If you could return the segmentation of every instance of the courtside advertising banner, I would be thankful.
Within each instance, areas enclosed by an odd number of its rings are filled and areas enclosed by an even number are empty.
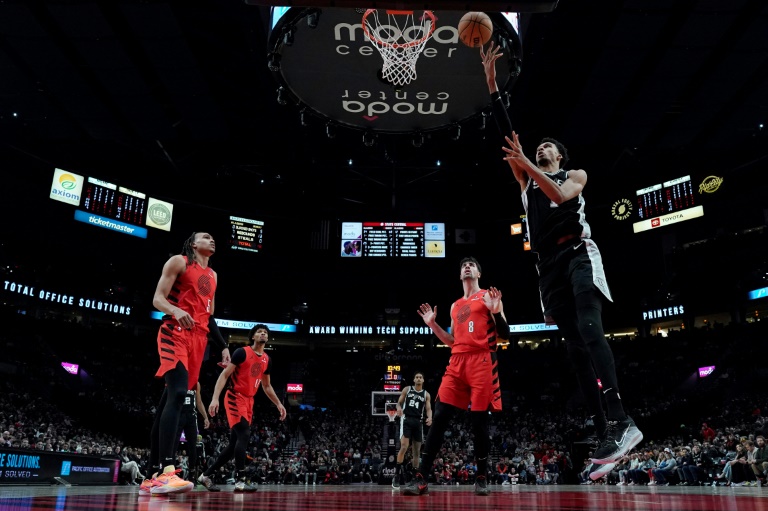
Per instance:
[[[58,477],[72,484],[117,484],[120,470],[120,461],[115,458],[105,458],[88,456],[71,453],[65,453],[35,450],[11,449],[0,448],[0,484],[50,484],[54,482],[53,478]]]

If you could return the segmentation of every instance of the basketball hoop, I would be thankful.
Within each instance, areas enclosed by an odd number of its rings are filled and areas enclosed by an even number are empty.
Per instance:
[[[387,20],[386,24],[382,24],[377,9],[367,9],[363,15],[362,24],[365,35],[374,45],[382,56],[383,62],[382,77],[394,85],[406,85],[416,78],[416,63],[427,42],[435,31],[436,18],[432,11],[424,11],[420,18],[414,18],[414,11],[398,10],[386,10]]]
[[[397,407],[396,403],[393,403],[389,402],[385,404],[385,411],[389,419],[389,422],[395,422],[395,421],[397,414]]]

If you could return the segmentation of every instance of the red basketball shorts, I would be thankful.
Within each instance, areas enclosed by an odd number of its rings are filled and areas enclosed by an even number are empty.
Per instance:
[[[250,425],[253,415],[253,406],[254,400],[253,396],[246,396],[242,394],[236,393],[228,389],[225,394],[224,405],[227,415],[228,422],[231,429],[244,418]]]
[[[174,321],[164,321],[159,330],[157,338],[157,343],[160,360],[160,367],[155,376],[162,377],[170,370],[176,368],[178,362],[182,363],[189,373],[189,389],[194,388],[198,380],[202,362],[207,344],[207,333],[201,329],[185,330],[179,329]]]
[[[495,353],[489,352],[471,352],[452,355],[438,391],[438,400],[465,410],[470,407],[472,411],[487,411],[496,412],[501,411],[501,395],[498,374],[498,361]]]

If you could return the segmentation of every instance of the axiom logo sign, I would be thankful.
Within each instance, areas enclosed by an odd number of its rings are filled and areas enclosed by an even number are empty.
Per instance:
[[[60,169],[55,169],[50,194],[50,198],[59,201],[77,206],[80,205],[84,177],[77,174]]]

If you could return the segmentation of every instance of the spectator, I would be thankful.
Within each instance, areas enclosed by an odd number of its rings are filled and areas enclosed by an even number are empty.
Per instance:
[[[627,475],[629,471],[638,469],[640,462],[638,453],[633,453],[627,458],[626,456],[623,460],[625,461],[619,466],[618,475],[618,479],[617,486],[625,485],[630,482]]]
[[[716,436],[716,433],[706,422],[702,424],[701,432],[700,432],[703,442],[712,442]]]
[[[759,434],[756,438],[756,448],[754,452],[754,456],[750,463],[753,471],[757,478],[764,479],[768,471],[768,446],[766,446],[765,437]]]
[[[669,486],[669,481],[676,473],[677,462],[673,456],[671,451],[669,448],[665,448],[662,455],[662,460],[658,465],[658,467],[652,470],[654,480],[647,483],[650,485],[662,485]]]
[[[712,461],[708,454],[704,453],[699,445],[694,445],[691,454],[691,462],[680,469],[681,473],[681,485],[700,485],[708,478],[708,472],[712,467]]]

